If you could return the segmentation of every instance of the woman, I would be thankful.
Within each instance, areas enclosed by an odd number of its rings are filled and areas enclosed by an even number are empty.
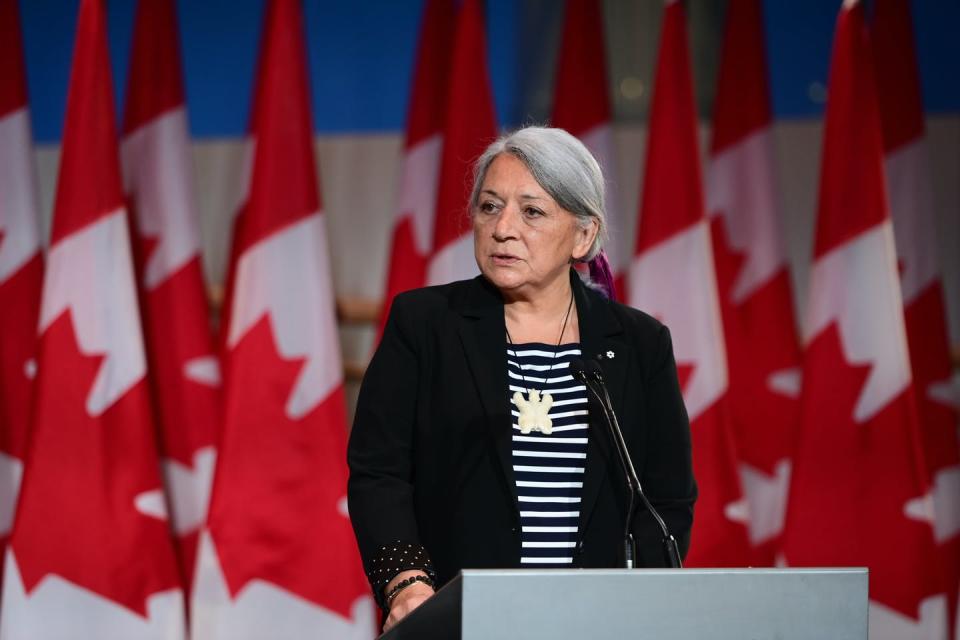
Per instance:
[[[645,491],[686,553],[696,491],[691,469],[689,430],[667,329],[650,316],[614,302],[583,283],[573,263],[605,261],[600,252],[605,229],[603,176],[595,160],[577,139],[560,129],[529,127],[493,142],[476,163],[470,206],[476,260],[482,274],[475,279],[412,291],[396,297],[381,341],[363,381],[349,447],[349,509],[367,573],[390,628],[463,568],[623,566],[620,551],[629,495],[599,407],[568,371],[571,359],[599,357],[612,400]],[[663,566],[661,534],[649,512],[641,508],[633,524],[641,566]]]

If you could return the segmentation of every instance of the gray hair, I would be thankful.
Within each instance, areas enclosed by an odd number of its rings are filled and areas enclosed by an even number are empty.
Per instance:
[[[607,232],[604,179],[599,164],[584,144],[563,129],[535,126],[530,126],[501,137],[491,143],[474,164],[474,180],[469,202],[472,213],[478,205],[480,192],[487,171],[495,158],[504,153],[512,155],[522,161],[539,185],[564,209],[576,216],[581,227],[587,227],[594,219],[598,226],[598,232],[587,254],[581,260],[585,262],[591,260],[600,252]]]

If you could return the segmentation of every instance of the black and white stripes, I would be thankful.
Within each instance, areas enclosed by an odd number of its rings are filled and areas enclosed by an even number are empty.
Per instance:
[[[569,362],[581,355],[579,344],[553,345],[531,343],[508,346],[507,355],[513,423],[512,445],[513,469],[520,510],[522,531],[521,565],[528,567],[566,567],[571,565],[576,543],[588,437],[587,392],[585,387],[573,379],[569,371]],[[519,413],[511,397],[518,390],[527,398],[531,388],[548,393],[554,398],[549,414],[552,424],[552,432],[549,436],[537,431],[522,435],[518,423]]]

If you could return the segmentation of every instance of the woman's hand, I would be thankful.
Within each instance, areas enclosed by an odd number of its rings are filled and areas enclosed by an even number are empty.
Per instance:
[[[388,631],[435,593],[434,589],[422,582],[418,581],[402,589],[394,598],[390,604],[389,614],[384,625],[384,632]],[[405,578],[423,573],[419,571],[405,571],[392,580],[385,590],[388,594],[394,584]]]

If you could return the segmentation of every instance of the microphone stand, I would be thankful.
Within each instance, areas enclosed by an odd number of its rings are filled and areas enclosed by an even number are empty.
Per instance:
[[[637,548],[632,529],[638,498],[653,516],[662,533],[662,544],[667,566],[671,568],[682,568],[682,563],[677,542],[660,515],[649,501],[643,491],[607,390],[600,366],[595,362],[586,360],[584,368],[577,368],[575,375],[582,380],[603,408],[606,422],[616,449],[621,466],[626,478],[630,496],[624,531],[624,546],[625,568],[631,569],[636,567]]]

